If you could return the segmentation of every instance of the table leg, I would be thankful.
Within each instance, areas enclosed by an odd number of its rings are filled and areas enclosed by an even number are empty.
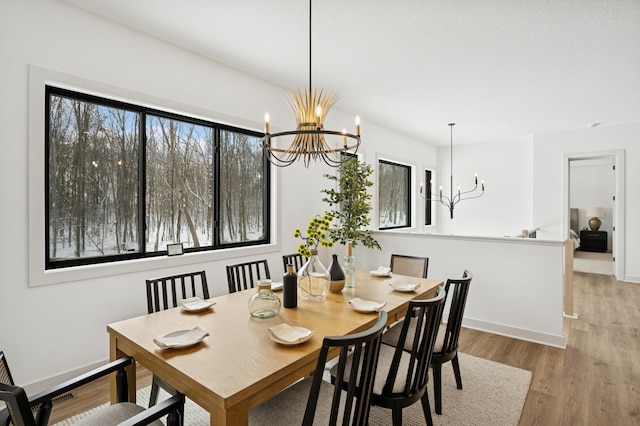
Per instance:
[[[210,415],[210,424],[213,425],[232,426],[241,425],[248,425],[248,406],[246,400],[228,408],[225,410],[212,408]]]
[[[129,401],[135,403],[136,401],[136,392],[137,388],[136,377],[136,364],[134,361],[130,366],[126,367],[128,382]],[[114,336],[110,334],[110,361],[114,361],[124,356],[128,355],[118,348],[118,339]],[[117,393],[116,378],[115,374],[110,374],[109,381],[110,379],[110,400],[111,404],[117,403]]]

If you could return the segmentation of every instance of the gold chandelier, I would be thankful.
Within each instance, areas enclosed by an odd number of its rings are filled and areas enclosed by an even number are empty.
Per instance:
[[[309,88],[293,90],[287,95],[287,101],[295,117],[297,125],[296,130],[274,133],[270,133],[270,114],[265,112],[265,135],[260,141],[262,147],[267,154],[269,161],[276,166],[283,167],[291,165],[296,161],[302,160],[307,168],[312,160],[315,161],[322,160],[328,165],[334,167],[338,166],[350,158],[346,153],[355,154],[360,146],[360,118],[356,115],[355,122],[356,129],[355,134],[347,133],[346,128],[341,131],[325,130],[323,124],[329,110],[338,101],[338,96],[335,92],[312,88],[312,54],[311,31],[312,1],[309,0]],[[288,148],[278,148],[271,143],[282,136],[294,136]],[[341,144],[336,143],[333,147],[327,140],[327,136],[338,136],[342,138]]]

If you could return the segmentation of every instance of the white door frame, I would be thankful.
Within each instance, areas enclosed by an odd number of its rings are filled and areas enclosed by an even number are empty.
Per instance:
[[[613,203],[613,223],[614,231],[612,237],[612,249],[615,257],[614,268],[614,274],[617,280],[624,281],[625,275],[625,237],[625,172],[624,168],[625,162],[625,150],[613,150],[606,151],[564,154],[563,165],[563,188],[562,233],[567,239],[569,234],[569,223],[570,219],[569,212],[569,202],[570,184],[569,180],[570,170],[570,161],[575,160],[604,159],[613,159],[615,168],[614,181],[615,188],[614,191],[615,199]]]

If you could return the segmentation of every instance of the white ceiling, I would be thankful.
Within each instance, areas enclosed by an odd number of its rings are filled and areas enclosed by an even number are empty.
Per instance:
[[[537,133],[583,128],[594,122],[608,125],[640,121],[640,0],[316,0],[313,5],[313,85],[338,92],[341,100],[334,106],[433,145],[449,145],[449,122],[456,122],[454,144],[510,139]],[[297,0],[61,0],[280,86],[285,90],[309,85],[308,1]]]

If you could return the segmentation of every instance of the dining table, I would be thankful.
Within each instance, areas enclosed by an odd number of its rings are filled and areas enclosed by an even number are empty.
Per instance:
[[[355,298],[386,304],[381,309],[387,311],[389,325],[405,316],[410,300],[431,298],[442,281],[394,274],[387,276],[375,276],[370,271],[356,270],[354,288],[345,288],[339,293],[328,293],[327,298],[320,302],[303,300],[302,292],[298,291],[298,302],[295,308],[281,308],[277,316],[266,319],[255,319],[249,314],[248,301],[257,289],[250,289],[211,298],[212,306],[199,312],[190,312],[178,307],[108,324],[107,329],[110,341],[110,360],[129,355],[136,361],[129,369],[129,377],[135,378],[136,363],[147,369],[210,413],[210,425],[248,425],[249,410],[314,371],[324,336],[341,336],[366,330],[375,324],[379,315],[374,309],[370,312],[355,311],[348,301]],[[192,330],[196,326],[209,334],[196,344],[178,348],[162,348],[153,340],[177,331]],[[314,331],[313,336],[303,343],[292,345],[281,344],[273,340],[269,328],[283,323]],[[390,284],[413,285],[418,287],[412,291],[396,291]],[[128,380],[130,400],[135,401],[136,380]],[[115,404],[115,378],[111,378],[111,402]]]

